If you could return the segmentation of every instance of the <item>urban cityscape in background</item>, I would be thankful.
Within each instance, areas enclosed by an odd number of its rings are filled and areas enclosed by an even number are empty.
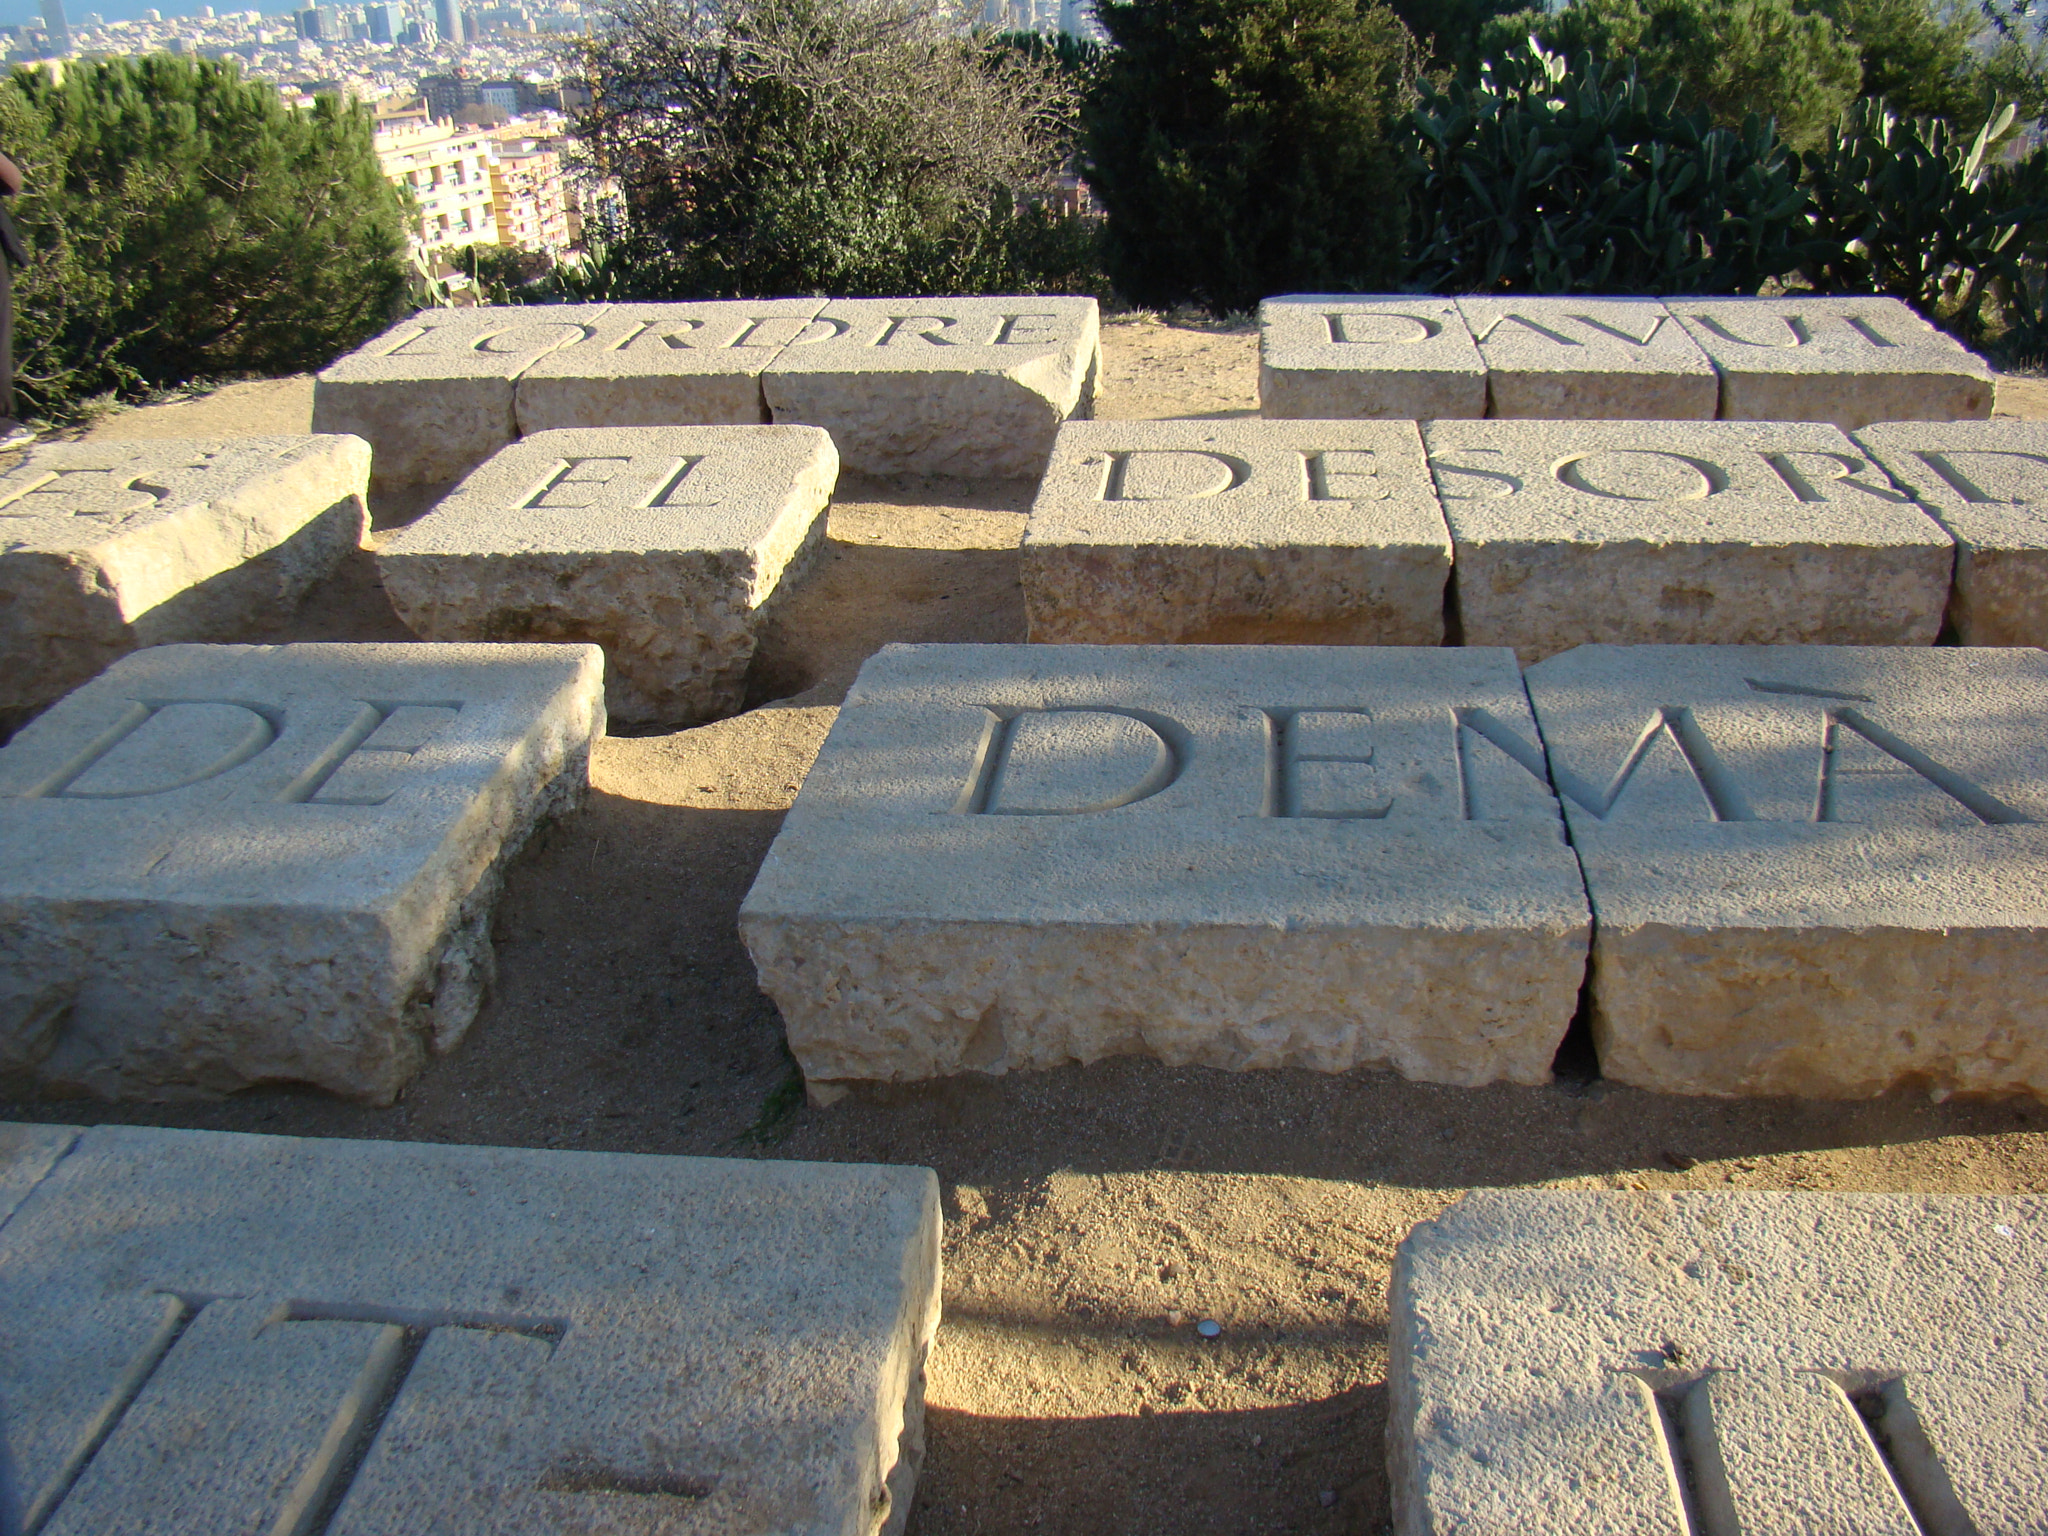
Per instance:
[[[237,63],[244,77],[273,84],[288,103],[309,106],[316,95],[334,92],[364,103],[376,118],[376,146],[386,177],[411,189],[419,211],[412,235],[414,263],[453,302],[465,302],[471,284],[453,261],[468,246],[510,246],[552,261],[581,246],[584,222],[616,190],[578,165],[568,125],[583,100],[565,70],[565,42],[600,25],[603,4],[572,0],[480,5],[458,0],[419,0],[266,12],[198,6],[185,16],[150,8],[134,19],[111,19],[90,10],[70,17],[63,0],[42,0],[39,19],[0,27],[0,63],[58,68],[70,63],[162,52]],[[992,27],[1100,38],[1089,0],[984,0],[982,21]]]

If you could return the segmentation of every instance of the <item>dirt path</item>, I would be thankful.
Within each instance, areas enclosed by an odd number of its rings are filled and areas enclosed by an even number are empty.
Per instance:
[[[939,1170],[947,1208],[945,1321],[930,1369],[928,1459],[911,1528],[922,1536],[1043,1529],[1071,1533],[1381,1532],[1389,1519],[1382,1453],[1388,1264],[1403,1232],[1473,1185],[2034,1192],[2048,1190],[2048,1106],[1893,1100],[1848,1105],[1666,1098],[1575,1078],[1547,1088],[1440,1089],[1382,1074],[1228,1073],[1126,1060],[1024,1076],[862,1091],[825,1111],[802,1106],[769,1004],[734,933],[737,907],[860,659],[888,640],[1010,640],[1024,637],[1014,552],[1030,487],[846,480],[825,554],[770,627],[752,682],[763,707],[699,730],[602,743],[589,807],[544,833],[514,867],[496,925],[500,980],[470,1038],[382,1112],[292,1090],[257,1090],[220,1104],[170,1107],[0,1103],[0,1118],[109,1120],[307,1134],[713,1155],[923,1163]],[[1146,321],[1109,327],[1102,415],[1226,414],[1256,407],[1254,338]],[[106,433],[303,429],[311,390],[290,379],[114,418]],[[274,638],[402,638],[366,557],[332,579]],[[1193,1332],[1204,1317],[1223,1325],[1213,1343]]]

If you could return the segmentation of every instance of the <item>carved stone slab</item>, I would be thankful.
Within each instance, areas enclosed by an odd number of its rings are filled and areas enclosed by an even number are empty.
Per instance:
[[[1675,299],[1668,301],[1672,314],[1714,363],[1721,376],[1720,416],[1729,420],[1823,420],[1849,429],[1885,420],[1958,420],[1990,417],[1995,384],[1988,364],[1895,299],[1875,297],[1808,297],[1778,299]]]
[[[1638,420],[1711,420],[1716,414],[1719,388],[1712,364],[1658,299],[1470,297],[1456,300],[1487,368],[1489,417],[1529,419],[1624,418]]]
[[[1955,573],[1948,614],[1963,645],[2048,646],[2048,423],[2002,419],[1994,421],[1941,423],[1891,422],[1860,428],[1855,437],[1900,485],[1910,488],[1956,540]]]
[[[829,430],[847,469],[875,473],[932,473],[970,478],[1036,477],[1044,470],[1059,424],[1090,412],[1100,353],[1097,304],[1092,298],[1032,297],[833,300],[761,375],[773,421],[819,425]]]
[[[397,613],[422,638],[441,641],[584,641],[605,649],[608,713],[629,723],[679,725],[738,709],[759,613],[821,540],[838,462],[829,436],[810,426],[567,429],[537,434],[502,451],[379,551],[379,570]]]
[[[1443,591],[1450,567],[1450,544],[1414,422],[1135,421],[1069,423],[1061,429],[1023,538],[1022,580],[1034,641],[1065,643],[1287,643],[1434,645],[1443,638]]]
[[[1945,648],[1617,647],[1585,647],[1530,668],[1526,677],[1596,918],[1591,1021],[1606,1076],[1664,1092],[1863,1097],[1914,1084],[1945,1092],[2048,1091],[2048,695],[2048,656],[2038,651]]]
[[[1289,295],[1264,300],[1260,309],[1260,395],[1262,416],[1285,419],[1395,419],[1476,418],[1486,415],[1486,369],[1455,300],[1420,296]]]
[[[0,716],[0,732],[137,647],[178,641],[230,639],[296,605],[310,587],[361,542],[365,528],[370,449],[356,437],[295,437],[54,443],[32,446],[20,464],[0,475]]]
[[[1453,1532],[1526,1532],[1530,1536],[1790,1536],[2034,1536],[2048,1507],[2048,1354],[2037,1319],[2048,1302],[2048,1204],[2033,1196],[1478,1190],[1410,1233],[1397,1254],[1391,1292],[1389,1470],[1398,1536]]]
[[[540,820],[579,801],[592,739],[602,734],[602,657],[594,646],[311,644],[277,647],[173,646],[136,653],[38,717],[0,753],[0,1082],[114,1098],[189,1098],[273,1080],[301,1081],[374,1102],[389,1102],[433,1050],[450,1050],[472,1020],[491,971],[489,922],[503,864]]]
[[[826,301],[812,298],[787,300],[613,305],[606,310],[593,335],[538,357],[521,372],[515,386],[517,427],[521,435],[562,428],[742,424],[767,421],[759,375],[794,339],[818,331],[810,323]]]
[[[1385,1063],[1414,1078],[1453,1083],[1542,1082],[1575,1008],[1587,944],[1585,907],[1511,657],[1506,652],[1435,648],[980,646],[889,646],[865,665],[741,910],[741,931],[813,1090],[842,1079],[901,1079],[1043,1067],[1125,1053],[1237,1069],[1290,1065],[1332,1071]]]
[[[921,1457],[923,1363],[939,1315],[939,1188],[929,1169],[304,1139],[110,1126],[86,1132],[0,1231],[0,1393],[40,1536],[215,1536],[230,1531],[375,1536],[697,1536],[740,1531],[899,1533]]]
[[[1954,552],[1944,531],[1840,430],[1820,423],[1448,422],[1425,425],[1425,440],[1455,547],[1455,595],[1465,643],[1512,645],[1528,661],[1586,642],[1929,644],[1940,629]]]
[[[515,381],[530,364],[556,349],[595,338],[608,306],[601,305],[505,306],[426,311],[400,323],[321,372],[316,378],[313,421],[315,431],[353,433],[372,444],[374,483],[384,487],[455,481],[516,437]]]

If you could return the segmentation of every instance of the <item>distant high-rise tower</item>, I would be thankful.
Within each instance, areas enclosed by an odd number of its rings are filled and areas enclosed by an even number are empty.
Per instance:
[[[62,0],[42,0],[42,14],[44,18],[48,49],[54,55],[67,55],[71,47],[67,21]]]
[[[454,0],[434,0],[435,23],[441,39],[444,43],[461,44],[464,40],[460,22],[460,12]]]
[[[399,7],[394,4],[373,4],[365,7],[364,14],[370,42],[388,44],[396,42],[405,24]]]

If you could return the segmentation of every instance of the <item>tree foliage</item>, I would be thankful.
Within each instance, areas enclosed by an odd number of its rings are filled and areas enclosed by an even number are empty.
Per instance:
[[[61,416],[83,399],[110,392],[128,396],[205,377],[286,373],[323,365],[390,322],[407,281],[405,205],[377,165],[367,111],[324,97],[309,112],[287,108],[272,87],[242,80],[233,66],[161,55],[68,66],[60,83],[41,70],[18,70],[0,84],[0,142],[22,167],[27,188],[12,211],[31,260],[15,279],[18,411]]]
[[[1528,45],[1521,52],[1487,64],[1475,79],[1425,86],[1413,119],[1418,162],[1413,283],[1445,292],[1512,291],[1543,293],[1753,293],[1765,279],[1793,270],[1808,255],[1807,198],[1799,183],[1799,163],[1762,119],[1752,117],[1738,130],[1714,126],[1705,114],[1674,111],[1671,86],[1652,87],[1629,65],[1585,59],[1575,70],[1560,56]]]
[[[710,9],[679,0],[612,0],[607,25],[578,45],[579,68],[594,100],[576,123],[592,167],[621,181],[626,212],[623,226],[598,232],[603,256],[581,279],[586,289],[613,297],[958,292],[1059,287],[1078,274],[1032,266],[1031,260],[1087,235],[1046,206],[1068,142],[1074,90],[1058,66],[962,26],[959,7],[941,0],[734,0]]]
[[[1413,39],[1394,12],[1363,0],[1117,0],[1096,9],[1113,46],[1092,80],[1081,118],[1084,171],[1106,216],[1105,255],[1109,277],[1127,300],[1155,307],[1192,301],[1222,311],[1247,309],[1271,293],[1307,289],[1368,291],[1388,285],[1401,270],[1405,161],[1393,133],[1410,102],[1418,54]]]

